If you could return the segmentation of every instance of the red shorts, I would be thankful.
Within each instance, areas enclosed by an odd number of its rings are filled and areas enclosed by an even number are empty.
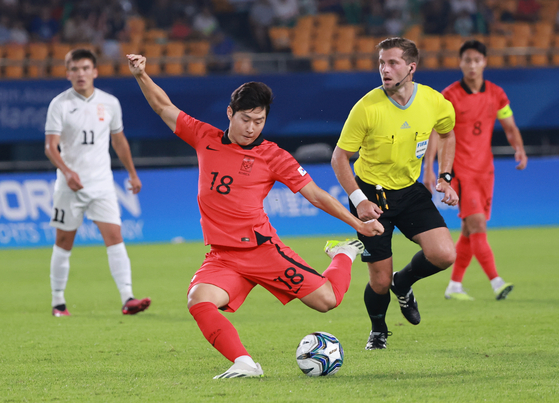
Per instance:
[[[328,280],[314,270],[299,256],[276,237],[255,248],[228,248],[212,246],[210,252],[206,254],[205,260],[201,267],[195,274],[190,283],[189,290],[196,284],[204,283],[214,285],[226,291],[229,296],[229,303],[220,309],[230,312],[236,311],[243,303],[250,291],[258,284],[270,291],[284,305],[296,298],[303,298],[323,285]]]
[[[493,193],[494,183],[494,172],[485,174],[471,173],[456,173],[452,181],[452,185],[458,194],[459,198],[459,207],[460,211],[458,216],[463,219],[474,214],[485,214],[486,220],[490,220]]]

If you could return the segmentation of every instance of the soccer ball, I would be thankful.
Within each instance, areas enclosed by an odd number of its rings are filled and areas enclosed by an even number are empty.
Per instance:
[[[343,349],[341,344],[337,338],[331,334],[324,332],[314,332],[304,337],[299,344],[296,351],[296,356],[297,362],[300,368],[306,375],[315,377],[320,376],[326,376],[334,374],[339,370],[343,363],[344,355]]]

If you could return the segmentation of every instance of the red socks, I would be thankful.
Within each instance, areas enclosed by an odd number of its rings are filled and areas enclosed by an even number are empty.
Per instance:
[[[457,282],[462,282],[465,272],[471,261],[473,254],[470,245],[470,238],[466,237],[461,234],[458,241],[456,245],[456,252],[457,256],[454,264],[451,276],[451,280]]]
[[[490,281],[498,276],[493,253],[490,246],[487,241],[487,233],[475,233],[470,235],[470,239],[471,249],[473,254],[476,258],[486,274]]]
[[[341,303],[346,292],[348,291],[351,279],[351,273],[352,261],[350,257],[342,253],[338,253],[334,258],[328,268],[322,275],[329,280],[332,286],[336,299],[336,307]]]
[[[456,246],[457,257],[452,270],[451,280],[457,282],[462,282],[466,270],[473,256],[475,256],[490,281],[498,276],[493,253],[487,239],[487,233],[473,233],[469,238],[464,236],[461,234]]]
[[[189,310],[197,323],[204,336],[210,343],[215,348],[224,356],[233,363],[236,358],[245,355],[249,355],[247,351],[241,342],[238,333],[230,321],[221,314],[215,304],[208,302],[201,302],[191,307]]]

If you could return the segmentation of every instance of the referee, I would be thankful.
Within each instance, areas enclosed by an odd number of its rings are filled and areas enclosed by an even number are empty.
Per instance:
[[[411,81],[419,60],[419,52],[414,42],[404,38],[389,38],[379,43],[379,69],[383,85],[370,91],[354,105],[346,121],[332,157],[332,166],[339,182],[349,196],[351,212],[364,221],[376,218],[385,228],[384,235],[369,237],[357,234],[366,247],[361,260],[367,263],[370,280],[366,287],[364,301],[373,326],[365,349],[384,349],[389,335],[385,317],[390,301],[390,289],[397,296],[403,316],[413,325],[419,324],[420,316],[412,288],[413,283],[449,267],[455,261],[455,251],[452,238],[444,220],[432,202],[429,190],[416,180],[420,177],[421,163],[432,131],[440,136],[439,160],[440,172],[436,190],[444,194],[443,202],[454,207],[458,202],[458,196],[450,185],[455,145],[454,127],[455,113],[452,104],[439,93],[431,88]],[[402,270],[393,273],[391,238],[396,226],[406,237],[419,245],[421,249]],[[355,176],[350,165],[350,158],[359,150],[359,156],[354,165]]]

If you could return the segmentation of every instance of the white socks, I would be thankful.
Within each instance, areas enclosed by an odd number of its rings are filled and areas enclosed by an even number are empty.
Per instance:
[[[124,243],[117,244],[107,247],[107,251],[110,270],[121,296],[123,305],[128,299],[133,298],[131,275],[131,267]],[[64,293],[68,279],[70,267],[70,258],[71,252],[54,245],[51,258],[50,273],[52,296],[52,307],[66,303]]]
[[[121,296],[122,304],[124,304],[128,299],[133,298],[132,288],[131,269],[130,259],[129,258],[124,243],[121,243],[107,247],[107,251],[110,270]]]
[[[52,307],[63,304],[65,304],[64,291],[65,290],[69,274],[70,264],[70,258],[71,252],[54,245],[53,248],[53,252],[51,258],[50,273],[52,296]]]
[[[462,284],[461,282],[457,282],[450,280],[449,284],[446,291],[448,292],[446,293],[462,293],[463,291]]]
[[[256,363],[254,361],[251,356],[245,355],[243,356],[241,356],[235,359],[235,363],[240,362],[242,362],[256,369],[257,367]]]
[[[494,291],[498,290],[501,287],[505,284],[504,280],[500,277],[497,277],[491,280],[490,281],[491,285]]]

